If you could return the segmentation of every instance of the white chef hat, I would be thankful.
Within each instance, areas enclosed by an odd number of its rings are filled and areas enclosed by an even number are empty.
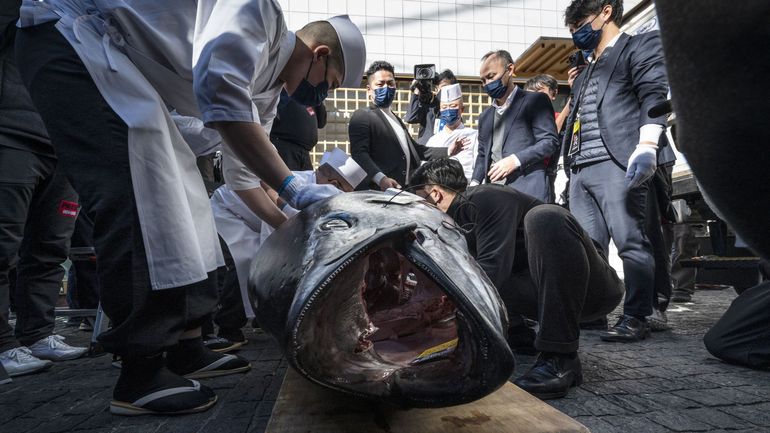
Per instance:
[[[366,177],[366,172],[350,157],[342,150],[338,148],[334,148],[330,151],[324,152],[321,159],[320,164],[327,164],[331,167],[341,176],[354,188],[358,186]]]
[[[365,67],[366,53],[365,41],[360,30],[350,19],[348,15],[339,15],[325,20],[330,23],[335,30],[339,39],[344,63],[344,75],[339,87],[348,88],[355,88],[360,87]]]
[[[462,97],[462,93],[460,84],[453,84],[447,85],[442,87],[440,93],[440,101],[447,102],[453,101]]]

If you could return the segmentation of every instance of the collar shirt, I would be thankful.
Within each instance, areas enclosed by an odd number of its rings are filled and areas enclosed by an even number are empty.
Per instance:
[[[515,96],[519,90],[518,87],[514,84],[514,88],[513,90],[506,100],[503,105],[499,105],[495,99],[492,100],[492,105],[496,110],[496,112],[500,115],[504,114],[507,109],[511,104]]]
[[[405,156],[406,164],[406,182],[408,183],[410,175],[411,153],[406,130],[392,112],[389,107],[387,108],[378,108],[384,115],[397,138]]]

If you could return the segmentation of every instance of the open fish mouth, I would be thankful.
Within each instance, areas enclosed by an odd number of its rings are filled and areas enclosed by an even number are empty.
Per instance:
[[[406,193],[394,196],[376,192],[355,192],[339,195],[313,205],[285,223],[266,240],[252,262],[248,288],[254,296],[260,326],[276,338],[291,366],[311,381],[342,392],[408,407],[439,407],[466,403],[484,397],[510,379],[515,359],[505,340],[508,319],[502,302],[491,281],[470,255],[463,234],[446,215],[417,196]]]
[[[356,251],[323,282],[305,305],[293,333],[295,365],[307,376],[328,386],[363,395],[395,398],[407,387],[412,399],[416,396],[419,404],[420,387],[425,387],[424,405],[431,405],[438,400],[434,381],[452,381],[466,376],[472,368],[472,358],[485,340],[480,338],[472,344],[465,344],[471,335],[482,333],[473,331],[474,326],[450,295],[453,284],[421,250],[415,232],[409,231],[399,237],[387,239]]]

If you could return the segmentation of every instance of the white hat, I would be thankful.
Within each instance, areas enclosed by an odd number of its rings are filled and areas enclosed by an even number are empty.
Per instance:
[[[360,30],[350,19],[347,15],[341,15],[324,20],[330,23],[335,30],[339,39],[344,63],[344,75],[339,87],[348,88],[356,88],[360,87],[364,72],[365,67],[366,53],[365,41]]]
[[[338,148],[334,148],[330,151],[324,152],[321,159],[320,164],[328,164],[354,188],[356,188],[367,176],[365,171],[350,157],[342,150]]]
[[[440,93],[440,101],[449,102],[458,99],[462,97],[462,93],[460,84],[453,84],[447,85],[442,87]]]

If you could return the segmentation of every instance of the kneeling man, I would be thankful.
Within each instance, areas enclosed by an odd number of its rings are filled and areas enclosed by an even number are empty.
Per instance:
[[[557,205],[544,204],[531,196],[501,185],[489,184],[468,188],[462,165],[458,161],[446,158],[426,162],[410,178],[416,193],[452,217],[457,225],[465,230],[469,250],[496,286],[506,306],[512,326],[522,326],[523,318],[535,319],[540,325],[534,344],[539,354],[536,363],[527,373],[516,379],[515,384],[542,399],[564,397],[571,386],[579,386],[582,380],[582,369],[577,353],[579,338],[579,323],[601,317],[612,311],[620,302],[624,289],[621,281],[585,231],[569,212]]]

